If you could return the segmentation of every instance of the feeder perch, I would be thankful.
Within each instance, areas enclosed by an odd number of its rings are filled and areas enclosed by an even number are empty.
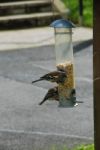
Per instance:
[[[66,72],[66,78],[64,82],[58,84],[59,102],[59,106],[62,107],[70,107],[75,106],[77,105],[76,100],[75,79],[74,81],[74,67],[73,54],[72,37],[72,28],[76,27],[75,26],[73,23],[67,20],[61,19],[54,21],[50,26],[54,28],[55,34],[55,46],[56,60],[56,64],[57,70],[62,70]]]

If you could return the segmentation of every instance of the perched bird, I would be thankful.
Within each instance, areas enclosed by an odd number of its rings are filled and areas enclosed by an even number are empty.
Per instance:
[[[63,71],[55,71],[51,72],[47,74],[43,75],[45,76],[40,77],[40,79],[33,81],[31,82],[33,83],[44,80],[51,81],[49,82],[63,83],[65,79],[67,76],[65,72]]]
[[[38,104],[41,105],[46,101],[49,100],[54,100],[59,101],[58,91],[58,87],[54,87],[54,88],[49,89],[43,100]]]
[[[59,101],[58,87],[56,85],[56,87],[49,89],[43,100],[38,104],[41,105],[46,101],[49,100],[54,100]],[[74,104],[77,103],[83,103],[83,101],[77,101],[76,98],[76,93],[75,89],[72,89],[70,97]]]

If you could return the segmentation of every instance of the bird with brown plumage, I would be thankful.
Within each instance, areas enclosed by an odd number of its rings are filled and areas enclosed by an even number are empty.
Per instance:
[[[51,100],[59,101],[59,95],[58,90],[58,86],[55,87],[50,89],[49,89],[43,100],[38,104],[41,105],[46,101],[49,100]],[[76,97],[76,93],[75,89],[72,89],[71,94],[70,96],[73,103],[83,103],[83,101],[77,101],[75,95]]]
[[[36,82],[44,80],[52,82],[61,83],[63,83],[65,80],[67,76],[65,72],[63,71],[52,71],[54,72],[50,72],[44,75],[37,80],[33,81],[32,80],[32,84]]]
[[[56,85],[56,87],[49,89],[43,100],[38,104],[41,105],[46,101],[49,100],[54,100],[59,101],[58,91],[58,87]]]

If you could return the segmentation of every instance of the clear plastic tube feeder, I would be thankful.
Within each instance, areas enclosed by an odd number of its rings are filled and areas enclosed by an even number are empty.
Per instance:
[[[71,22],[67,20],[61,19],[54,21],[51,25],[52,28],[53,26],[55,33],[55,44],[56,60],[56,64],[57,70],[64,71],[66,73],[66,77],[63,83],[59,83],[58,85],[59,101],[59,106],[64,107],[76,106],[76,92],[75,88],[74,71],[73,53],[72,38],[72,28],[73,28],[76,26]]]

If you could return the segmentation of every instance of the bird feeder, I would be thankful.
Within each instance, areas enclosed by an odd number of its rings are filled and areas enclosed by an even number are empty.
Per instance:
[[[76,27],[75,26],[73,23],[67,20],[61,19],[54,21],[51,25],[52,28],[53,26],[55,33],[55,46],[56,60],[56,64],[57,70],[63,71],[66,72],[66,78],[64,82],[58,84],[59,102],[59,106],[64,107],[75,106],[76,104],[75,86],[74,73],[74,67],[73,54],[72,37],[72,28]]]

